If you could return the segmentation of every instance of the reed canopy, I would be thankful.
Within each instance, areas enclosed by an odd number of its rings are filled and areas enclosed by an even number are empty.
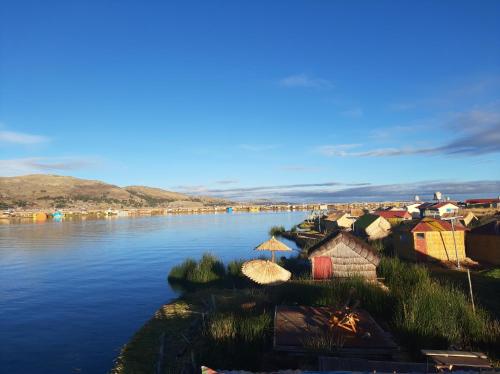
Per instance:
[[[260,251],[271,251],[272,255],[272,262],[275,262],[275,252],[278,251],[292,251],[292,249],[272,236],[271,239],[268,240],[262,243],[255,248],[255,250]]]
[[[266,285],[277,285],[285,282],[289,280],[292,274],[287,270],[275,263],[267,260],[262,260],[258,259],[245,262],[242,266],[242,270],[243,274],[255,282],[259,284]]]

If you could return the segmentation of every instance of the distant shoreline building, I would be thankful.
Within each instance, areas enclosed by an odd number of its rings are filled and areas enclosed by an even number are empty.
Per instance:
[[[489,198],[475,199],[471,199],[465,200],[466,207],[469,208],[500,208],[500,197],[498,198]]]
[[[412,219],[412,215],[408,212],[405,210],[386,210],[384,211],[375,211],[374,214],[382,217],[388,221],[393,226],[398,224],[405,220],[410,220]]]
[[[445,202],[429,203],[425,203],[421,204],[418,208],[420,212],[420,218],[429,217],[438,218],[450,216],[456,216],[458,213],[459,207],[452,202],[447,201]]]

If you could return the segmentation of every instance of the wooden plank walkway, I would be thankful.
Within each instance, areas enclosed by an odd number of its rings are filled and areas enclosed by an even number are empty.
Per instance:
[[[381,328],[373,319],[368,312],[361,310],[356,311],[359,318],[357,333],[350,332],[338,327],[330,328],[328,321],[336,309],[329,307],[283,306],[277,306],[275,312],[274,335],[274,346],[276,350],[294,352],[311,352],[309,342],[330,335],[335,341],[335,353],[357,356],[371,356],[376,355],[391,356],[398,348],[392,337]]]

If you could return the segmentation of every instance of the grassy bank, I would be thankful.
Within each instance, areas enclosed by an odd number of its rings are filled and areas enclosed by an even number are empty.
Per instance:
[[[391,297],[394,301],[394,309],[392,313],[392,325],[394,331],[404,345],[415,354],[422,348],[433,349],[446,349],[453,345],[456,349],[472,350],[484,350],[494,357],[500,357],[500,324],[481,308],[477,308],[474,314],[469,298],[465,292],[447,280],[443,279],[437,280],[432,278],[428,269],[422,266],[405,263],[395,258],[383,258],[379,266],[379,274],[385,278],[385,284],[389,287]]]
[[[446,280],[434,278],[426,268],[405,263],[393,258],[384,258],[379,266],[380,276],[384,277],[389,290],[357,278],[316,282],[306,278],[302,268],[293,260],[284,260],[281,265],[302,276],[275,287],[260,287],[246,280],[241,273],[241,261],[233,262],[226,266],[214,256],[206,254],[199,261],[189,260],[173,268],[168,278],[171,284],[184,290],[183,296],[165,309],[173,308],[174,312],[165,313],[160,310],[150,322],[143,327],[123,350],[114,373],[145,373],[160,365],[163,373],[177,372],[180,366],[197,368],[201,365],[220,368],[255,370],[272,370],[297,367],[315,369],[316,360],[312,358],[291,356],[274,352],[272,346],[273,313],[276,304],[342,307],[348,298],[360,301],[360,307],[371,313],[383,327],[391,331],[400,345],[416,359],[420,358],[419,349],[447,349],[453,346],[457,348],[485,351],[494,358],[500,357],[500,326],[484,309],[478,308],[474,314],[467,296],[460,288]],[[160,354],[162,343],[164,354]]]
[[[475,271],[471,272],[471,280],[475,303],[486,310],[498,320],[500,320],[500,269],[494,269],[480,272]],[[459,289],[468,296],[469,288],[467,274],[466,272],[442,268],[443,267],[434,267],[430,269],[430,274],[434,279],[451,284],[455,287]]]

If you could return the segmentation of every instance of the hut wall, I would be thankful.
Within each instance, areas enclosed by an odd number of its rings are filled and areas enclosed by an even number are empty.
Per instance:
[[[346,214],[345,214],[337,220],[337,225],[341,228],[351,228],[353,224],[356,220],[355,218],[351,218]]]
[[[416,259],[416,255],[415,251],[413,234],[410,232],[403,231],[405,232],[398,232],[394,233],[393,238],[394,248],[396,253],[399,257],[414,261]]]
[[[369,239],[372,240],[385,238],[389,233],[390,228],[391,230],[391,224],[385,218],[381,217],[377,218],[372,224],[365,229],[365,232]]]
[[[384,218],[390,223],[391,227],[399,225],[402,222],[411,218],[394,217],[390,217],[392,218]]]
[[[466,242],[467,244],[466,252],[468,257],[480,262],[485,262],[496,265],[500,265],[500,236],[496,235],[482,235],[468,234]]]
[[[334,277],[341,277],[360,276],[364,278],[372,279],[376,279],[376,266],[354,251],[342,241],[337,243],[329,243],[325,245],[325,249],[322,250],[320,256],[326,256],[331,257],[333,266],[333,271],[332,273]]]
[[[337,229],[338,229],[337,221],[335,220],[330,220],[326,219],[322,221],[322,227],[325,231],[330,232],[334,231]]]
[[[390,227],[391,229],[391,224],[385,219],[381,217],[375,221],[369,226],[366,229],[366,234],[370,240],[380,239],[386,237],[389,233]]]
[[[427,256],[438,260],[447,261],[456,261],[455,244],[453,237],[453,233],[450,231],[432,231],[430,232],[425,232],[425,237]],[[458,256],[459,261],[465,259],[465,248],[464,231],[456,231],[454,232]],[[417,233],[414,233],[414,240],[417,241]]]

